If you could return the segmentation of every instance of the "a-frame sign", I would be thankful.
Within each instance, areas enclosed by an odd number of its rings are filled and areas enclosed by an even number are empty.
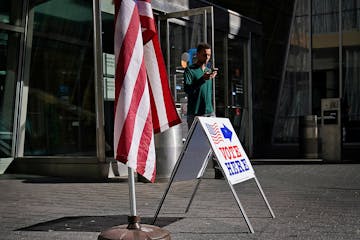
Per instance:
[[[189,203],[186,209],[187,212],[193,199],[207,165],[213,154],[215,154],[218,163],[237,203],[251,233],[255,233],[235,190],[233,185],[243,182],[250,179],[254,179],[261,194],[269,210],[272,217],[276,218],[272,210],[257,178],[248,157],[245,152],[236,134],[230,121],[226,118],[204,117],[196,117],[190,129],[182,151],[174,168],[167,187],[159,204],[153,220],[154,224],[160,211],[166,197],[173,182],[199,179],[195,187]]]

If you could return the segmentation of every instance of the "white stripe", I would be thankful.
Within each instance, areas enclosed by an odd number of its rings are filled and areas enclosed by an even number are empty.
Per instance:
[[[146,16],[152,18],[153,18],[153,16],[152,7],[150,3],[142,1],[137,1],[137,4],[140,17],[141,15]]]
[[[159,122],[161,129],[161,131],[165,130],[169,128],[166,110],[163,95],[163,91],[158,64],[157,58],[155,52],[155,51],[152,39],[145,45],[144,50],[144,54],[147,71],[148,76],[150,85],[153,92],[154,99],[158,116]]]
[[[115,47],[115,54],[116,58],[118,57],[123,41],[129,27],[130,22],[135,6],[136,6],[134,1],[123,1],[120,5],[120,7],[115,24],[115,35],[114,39]],[[120,46],[121,47],[116,47],[116,46]]]
[[[144,172],[143,176],[146,178],[151,180],[153,176],[153,174],[156,168],[156,157],[154,139],[154,134],[152,134],[152,137],[149,148],[148,158],[146,162],[145,172]]]
[[[136,169],[139,148],[145,146],[140,146],[140,142],[143,134],[144,128],[146,124],[150,109],[150,102],[148,86],[149,85],[145,84],[145,88],[140,101],[139,104],[137,111],[134,125],[134,129],[133,136],[131,142],[131,146],[129,150],[128,159],[127,165],[132,168]]]
[[[115,115],[115,120],[114,125],[116,129],[114,129],[114,151],[116,157],[116,152],[117,148],[120,138],[120,133],[122,132],[123,126],[129,110],[132,96],[134,89],[135,84],[139,73],[142,62],[143,56],[143,42],[141,32],[139,27],[138,35],[137,38],[128,68],[126,72],[122,87],[120,90],[118,101],[116,106]]]

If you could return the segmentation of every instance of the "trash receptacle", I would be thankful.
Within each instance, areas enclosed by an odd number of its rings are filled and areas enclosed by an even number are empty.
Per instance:
[[[170,178],[171,174],[183,147],[183,128],[186,127],[186,122],[182,123],[172,127],[164,132],[155,135],[155,140],[156,162],[156,178],[157,180],[166,178]]]
[[[299,119],[299,152],[301,156],[308,159],[315,158],[319,158],[319,136],[317,120],[317,116],[315,115],[308,115],[304,116],[300,116]]]

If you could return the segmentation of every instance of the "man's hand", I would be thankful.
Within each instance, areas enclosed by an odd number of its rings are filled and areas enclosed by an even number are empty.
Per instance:
[[[217,71],[213,71],[210,75],[210,78],[215,78],[217,74]]]
[[[215,78],[216,74],[217,76],[217,71],[214,71],[210,73],[210,72],[203,73],[205,74],[203,76],[204,80],[208,80],[214,78]]]

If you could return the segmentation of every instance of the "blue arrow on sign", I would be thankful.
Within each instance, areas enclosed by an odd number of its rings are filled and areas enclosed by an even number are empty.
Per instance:
[[[224,137],[224,138],[228,138],[231,142],[232,136],[232,131],[223,124],[223,126],[224,127],[220,128],[222,133]]]

